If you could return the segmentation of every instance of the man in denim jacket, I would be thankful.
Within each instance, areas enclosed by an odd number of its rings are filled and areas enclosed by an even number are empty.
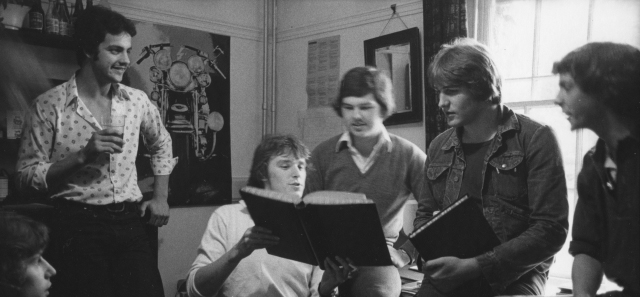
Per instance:
[[[514,112],[501,104],[501,77],[487,48],[473,40],[464,38],[444,46],[434,58],[428,69],[429,82],[439,93],[439,104],[451,128],[435,138],[428,148],[425,170],[425,184],[420,198],[414,225],[417,229],[437,213],[468,193],[483,211],[485,217],[502,243],[484,254],[469,258],[443,257],[426,262],[423,266],[425,277],[418,296],[489,296],[498,294],[511,295],[543,295],[548,272],[554,256],[561,248],[566,240],[568,225],[568,208],[566,182],[559,147],[551,128]],[[480,284],[484,281],[486,291]]]

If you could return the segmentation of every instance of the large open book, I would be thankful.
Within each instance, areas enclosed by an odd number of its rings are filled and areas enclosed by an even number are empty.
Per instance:
[[[313,265],[318,265],[324,270],[324,258],[338,256],[351,259],[358,266],[381,266],[392,265],[391,260],[375,204],[362,194],[332,191],[323,191],[311,193],[301,199],[296,195],[249,187],[244,187],[240,191],[242,197],[255,224],[271,230],[281,241],[276,245],[266,249],[269,254]]]
[[[434,216],[427,222],[409,235],[409,239],[418,251],[421,257],[426,261],[448,256],[464,259],[475,257],[492,249],[501,243],[476,203],[467,195],[461,198]],[[482,278],[462,285],[453,296],[485,296],[491,294],[491,289],[487,281]]]

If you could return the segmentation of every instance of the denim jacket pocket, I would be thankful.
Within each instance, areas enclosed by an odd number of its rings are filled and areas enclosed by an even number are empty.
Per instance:
[[[502,228],[506,240],[509,240],[520,235],[522,233],[529,227],[529,220],[531,212],[529,209],[518,206],[508,202],[507,203],[505,197],[490,197],[490,204],[497,210],[495,210],[503,223]]]
[[[524,164],[524,154],[519,151],[513,151],[504,153],[490,160],[489,163],[493,168],[488,167],[487,170],[492,170],[491,174],[493,183],[494,194],[501,197],[506,200],[514,200],[527,195],[526,164]]]
[[[442,208],[443,206],[442,195],[444,195],[446,187],[447,177],[450,168],[450,164],[446,164],[440,163],[436,164],[432,163],[427,166],[426,170],[426,174],[427,181],[430,185],[433,193],[439,193],[433,196],[439,206]]]
[[[450,168],[450,165],[446,164],[430,164],[428,165],[426,174],[428,179],[433,182],[437,180],[442,174]]]

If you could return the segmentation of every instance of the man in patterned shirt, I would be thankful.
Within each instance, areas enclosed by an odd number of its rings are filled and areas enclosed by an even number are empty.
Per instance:
[[[124,74],[130,63],[131,39],[136,33],[134,23],[117,13],[97,6],[84,12],[77,21],[75,37],[80,44],[77,55],[80,68],[69,81],[46,92],[36,99],[28,120],[19,154],[17,184],[23,193],[45,192],[56,208],[56,222],[52,238],[60,243],[59,276],[56,283],[60,296],[164,296],[162,284],[155,257],[150,244],[154,239],[148,237],[142,217],[146,214],[151,218],[144,220],[157,227],[168,223],[169,211],[167,201],[169,176],[177,160],[173,158],[171,137],[163,125],[158,111],[143,91],[120,84]],[[151,154],[151,164],[155,177],[153,196],[150,200],[141,202],[143,196],[137,184],[136,158],[140,133]],[[105,127],[101,119],[110,118],[116,115],[125,115],[123,130]]]

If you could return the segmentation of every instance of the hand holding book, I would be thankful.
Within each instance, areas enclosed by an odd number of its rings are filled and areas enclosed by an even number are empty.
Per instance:
[[[272,235],[271,231],[265,228],[259,226],[255,226],[246,230],[241,239],[234,247],[237,252],[238,260],[240,260],[250,255],[254,250],[258,249],[267,248],[278,244],[279,240],[277,236]]]
[[[311,193],[302,198],[293,195],[249,187],[245,187],[240,191],[255,224],[269,229],[280,238],[279,244],[267,248],[268,253],[274,255],[326,268],[324,262],[326,258],[333,259],[337,256],[351,259],[355,265],[370,266],[384,266],[391,265],[391,259],[381,226],[375,203],[361,194],[331,191],[323,191]]]
[[[449,292],[459,287],[465,283],[481,276],[481,268],[475,258],[462,259],[455,257],[442,257],[427,262],[424,264],[423,271],[425,278],[429,279],[431,284],[432,284],[439,290],[443,292]]]
[[[332,291],[339,285],[350,279],[357,273],[357,269],[353,263],[350,259],[344,259],[340,257],[336,256],[334,260],[328,257],[324,259],[325,272],[323,275],[322,280],[319,286],[318,290],[321,296],[329,296]]]

